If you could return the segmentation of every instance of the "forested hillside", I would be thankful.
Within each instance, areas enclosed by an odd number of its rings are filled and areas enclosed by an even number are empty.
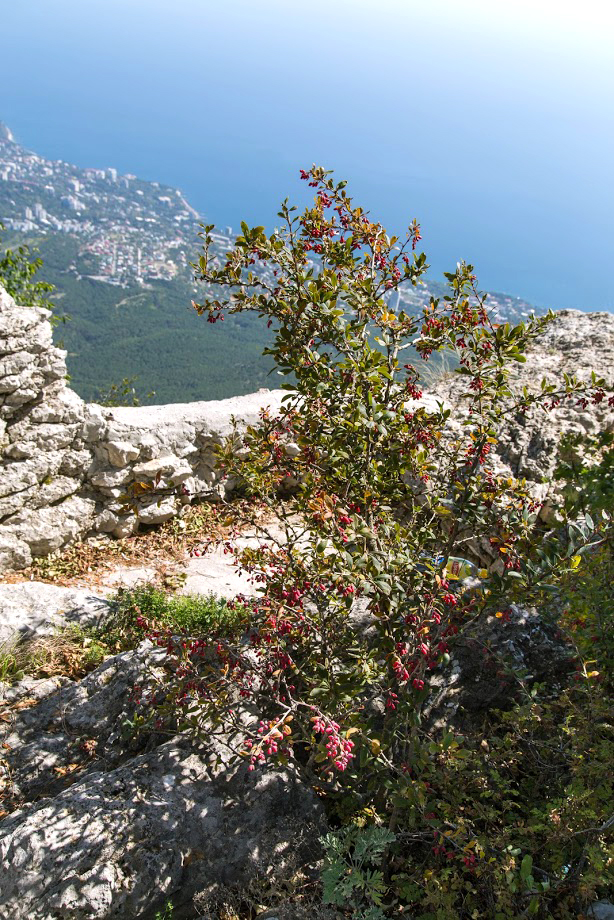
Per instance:
[[[154,281],[143,286],[134,283],[125,288],[68,273],[64,266],[77,260],[77,241],[67,236],[54,235],[41,239],[38,245],[44,262],[40,276],[56,285],[57,312],[68,314],[70,320],[55,327],[55,339],[68,350],[67,363],[73,388],[86,400],[94,400],[111,385],[127,377],[137,377],[136,388],[142,403],[177,402],[224,398],[252,391],[264,386],[274,387],[278,379],[267,375],[272,365],[261,355],[266,339],[256,318],[244,315],[228,318],[224,324],[212,326],[196,314],[191,305],[196,289],[184,279]],[[146,396],[155,390],[155,397]]]

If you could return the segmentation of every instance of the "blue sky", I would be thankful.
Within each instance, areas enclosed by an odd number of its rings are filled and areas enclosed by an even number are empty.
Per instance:
[[[542,305],[614,309],[610,270],[614,248],[614,68],[610,37],[614,34],[614,9],[602,2],[466,0],[378,0],[311,0],[307,3],[169,0],[22,0],[3,10],[3,80],[0,89],[0,114],[26,146],[81,165],[110,166],[182,187],[196,207],[219,224],[237,225],[240,219],[273,225],[279,200],[305,194],[296,179],[299,167],[318,162],[348,180],[356,199],[397,233],[415,216],[422,222],[425,248],[435,277],[462,257],[474,264],[483,287],[515,293]]]

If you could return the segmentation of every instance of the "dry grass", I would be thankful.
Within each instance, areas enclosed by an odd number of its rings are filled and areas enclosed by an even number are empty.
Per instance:
[[[72,627],[56,635],[40,636],[0,647],[0,680],[11,682],[17,680],[26,675],[39,679],[64,676],[73,679],[78,679],[98,666],[104,658],[109,653],[103,643],[89,636],[77,627]]]
[[[97,667],[109,652],[105,646],[76,628],[72,628],[58,635],[39,637],[0,647],[0,680],[9,684],[26,676],[40,679],[62,677],[77,680]],[[3,740],[0,744],[0,820],[24,804],[23,798],[16,793],[9,762],[4,755],[7,744]],[[28,696],[27,692],[12,701],[0,702],[0,739],[9,734],[19,712],[37,705],[39,699],[35,696]],[[96,742],[91,740],[85,742],[75,762],[63,767],[55,768],[58,778],[70,777],[81,769],[85,757],[86,762],[95,756]]]
[[[419,367],[420,373],[420,382],[424,389],[427,393],[435,390],[442,381],[452,377],[454,370],[458,365],[458,360],[456,356],[450,352],[444,351],[432,356],[431,361],[427,364],[423,362]]]
[[[172,566],[196,552],[201,555],[210,545],[226,539],[240,518],[244,500],[222,505],[196,505],[188,508],[182,516],[127,538],[119,539],[104,537],[75,544],[62,551],[37,560],[27,569],[3,576],[2,581],[12,583],[33,580],[68,586],[78,583],[99,584],[105,576],[120,567],[147,566],[156,568],[161,583],[168,581],[168,587],[173,588]]]

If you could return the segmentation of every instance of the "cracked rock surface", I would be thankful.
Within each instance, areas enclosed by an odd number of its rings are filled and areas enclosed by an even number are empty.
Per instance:
[[[266,866],[280,866],[293,851],[299,826],[307,824],[321,827],[321,811],[314,797],[289,771],[270,772],[249,782],[244,767],[234,773],[213,771],[206,756],[173,739],[149,754],[134,757],[128,764],[106,772],[93,773],[56,796],[23,809],[0,823],[0,859],[4,868],[0,891],[0,917],[6,920],[55,920],[59,918],[139,918],[152,913],[171,894],[178,905],[189,902],[194,894],[220,885],[245,885]]]

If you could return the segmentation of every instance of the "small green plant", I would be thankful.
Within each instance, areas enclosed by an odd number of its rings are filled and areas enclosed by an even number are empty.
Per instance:
[[[0,682],[8,683],[20,679],[24,676],[24,672],[20,666],[16,644],[7,644],[0,645]]]
[[[142,399],[152,399],[155,395],[155,391],[151,391],[143,396],[139,395],[135,386],[138,376],[124,377],[121,382],[111,384],[105,389],[99,390],[96,398],[96,402],[101,405],[111,407],[117,407],[121,406],[136,407],[140,406]]]
[[[385,915],[382,909],[383,899],[388,889],[381,866],[385,852],[396,839],[395,834],[383,827],[371,826],[362,828],[355,825],[349,825],[335,832],[329,833],[322,838],[325,855],[325,867],[322,872],[323,903],[352,910],[352,917],[356,920],[384,920]]]
[[[54,310],[54,305],[50,298],[55,288],[50,283],[33,279],[43,265],[41,258],[32,258],[33,252],[28,245],[19,245],[17,250],[7,249],[0,253],[0,283],[20,306],[34,306]],[[5,232],[5,226],[0,221],[0,232]]]
[[[173,905],[170,899],[165,905],[164,909],[156,912],[155,920],[172,920],[174,911]]]
[[[145,585],[126,590],[121,588],[115,599],[115,614],[101,632],[101,637],[116,648],[132,647],[142,641],[144,628],[176,634],[196,635],[214,630],[223,632],[225,626],[236,626],[245,615],[241,605],[232,606],[211,594],[206,596],[198,595],[171,596],[153,585]]]

